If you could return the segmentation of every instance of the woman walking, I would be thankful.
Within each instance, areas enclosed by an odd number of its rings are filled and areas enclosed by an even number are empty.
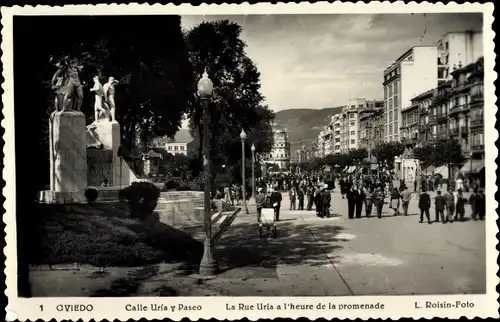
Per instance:
[[[399,208],[400,200],[401,196],[397,188],[394,188],[390,195],[390,206],[394,211],[394,216],[397,216],[399,213]]]

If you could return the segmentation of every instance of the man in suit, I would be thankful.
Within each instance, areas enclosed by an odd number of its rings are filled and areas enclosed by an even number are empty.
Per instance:
[[[424,212],[428,221],[428,224],[431,224],[429,211],[431,204],[430,195],[426,192],[425,188],[420,195],[419,200],[420,217],[420,221],[418,222],[422,223],[424,214]]]
[[[282,199],[282,196],[280,192],[276,191],[276,188],[272,188],[271,199],[271,204],[273,205],[275,212],[275,217],[276,221],[279,221],[280,208]]]
[[[354,217],[355,206],[355,202],[356,198],[354,190],[351,190],[353,189],[349,187],[346,191],[346,196],[348,204],[348,217],[349,219],[353,219]]]
[[[356,189],[355,199],[356,217],[357,218],[361,218],[362,208],[365,198],[365,193],[362,187],[360,186],[359,185]]]
[[[263,206],[264,206],[266,199],[266,197],[264,193],[263,194],[263,189],[259,187],[257,190],[257,194],[255,196],[255,201],[257,213],[257,217],[259,224],[260,222],[260,220]]]
[[[445,206],[445,199],[442,195],[440,190],[437,191],[437,195],[435,198],[435,222],[439,222],[441,219],[443,224],[447,222],[447,220],[444,214]]]
[[[329,216],[329,211],[331,200],[331,194],[329,190],[328,191],[328,186],[329,185],[325,184],[323,189],[321,193],[321,204],[322,208],[321,211],[321,216],[319,216],[323,218]]]
[[[298,205],[298,210],[304,210],[304,187],[302,186],[300,186],[297,191]]]

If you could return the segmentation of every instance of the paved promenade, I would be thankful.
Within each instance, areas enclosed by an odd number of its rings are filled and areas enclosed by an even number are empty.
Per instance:
[[[201,280],[192,275],[192,268],[188,269],[182,264],[162,264],[133,268],[107,268],[104,274],[85,268],[78,271],[34,271],[30,273],[34,296],[276,296],[320,296],[442,294],[479,293],[485,292],[485,222],[475,221],[460,222],[449,224],[420,224],[416,200],[411,200],[409,216],[393,216],[385,203],[383,218],[347,219],[347,201],[336,191],[332,196],[332,218],[324,219],[316,217],[315,211],[289,211],[288,196],[284,196],[278,231],[278,238],[273,240],[260,239],[254,206],[250,203],[250,214],[240,213],[214,251],[221,272],[214,280]],[[431,209],[432,219],[435,212]]]
[[[419,218],[417,206],[418,200],[411,200],[409,216],[394,216],[386,203],[382,218],[347,219],[347,201],[337,192],[333,192],[331,213],[336,216],[328,219],[317,218],[314,211],[289,211],[287,195],[283,200],[281,220],[278,224],[278,238],[274,240],[261,240],[258,236],[255,214],[240,215],[222,240],[215,253],[223,271],[217,279],[204,283],[205,287],[224,295],[280,295],[284,296],[305,295],[392,295],[463,293],[480,293],[485,291],[485,235],[484,222],[472,221],[449,224],[435,223],[431,225],[418,223]],[[435,212],[431,208],[432,220]]]

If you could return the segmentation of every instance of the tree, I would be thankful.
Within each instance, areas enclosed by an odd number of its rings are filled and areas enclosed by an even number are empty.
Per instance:
[[[333,167],[337,166],[339,169],[343,169],[352,164],[352,159],[350,155],[348,154],[329,154],[331,155],[327,155],[324,159],[326,164]]]
[[[366,148],[360,148],[358,149],[351,149],[348,154],[353,162],[353,163],[358,165],[368,156],[368,152]]]
[[[131,22],[129,18],[115,16],[111,17],[78,17],[78,23],[66,22],[75,26],[78,37],[67,37],[64,48],[50,52],[53,63],[65,55],[77,59],[84,68],[80,75],[84,84],[91,85],[96,74],[104,84],[111,75],[120,82],[116,87],[115,97],[117,108],[116,116],[121,128],[122,142],[130,150],[139,143],[142,149],[147,149],[151,139],[158,136],[174,136],[181,124],[181,120],[193,95],[191,91],[192,73],[180,25],[180,16],[160,17],[137,17],[135,22]],[[86,114],[88,123],[94,120],[94,102],[93,95],[87,94],[90,88],[85,88],[86,95],[82,110]],[[162,30],[161,33],[151,34],[151,30]],[[60,42],[62,38],[56,37],[53,41]],[[144,37],[144,34],[155,35],[152,37]]]
[[[394,166],[394,161],[396,157],[402,155],[405,149],[403,145],[399,142],[384,142],[376,145],[371,154],[376,157],[379,167],[385,164],[388,168],[388,169],[392,170]]]
[[[249,135],[245,146],[246,157],[251,158],[250,146],[254,144],[258,153],[265,153],[270,152],[273,144],[273,136],[271,124],[275,114],[266,106],[262,104],[264,98],[260,93],[260,74],[253,62],[244,53],[245,43],[240,39],[241,27],[237,24],[224,20],[213,22],[204,22],[187,33],[185,38],[188,48],[190,60],[197,79],[206,70],[214,84],[214,91],[209,104],[211,117],[210,122],[210,136],[212,161],[215,171],[223,165],[229,166],[237,164],[241,157],[241,141],[239,135],[242,129]],[[203,135],[203,125],[202,120],[203,108],[199,99],[194,99],[189,107],[190,126],[199,148],[198,157],[201,158]]]
[[[446,165],[448,169],[448,180],[451,181],[452,180],[451,171],[454,166],[462,166],[466,159],[463,154],[461,145],[457,140],[453,139],[447,139],[445,140],[441,140],[436,143],[433,158],[434,165],[437,166]]]
[[[414,148],[412,152],[414,157],[419,161],[421,168],[421,170],[435,164],[435,158],[436,148],[434,144],[428,143],[421,146],[418,146]]]

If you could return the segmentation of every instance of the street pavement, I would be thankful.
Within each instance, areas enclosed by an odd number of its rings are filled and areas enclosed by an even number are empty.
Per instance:
[[[483,293],[486,287],[485,266],[485,227],[482,221],[448,223],[419,224],[418,200],[411,200],[408,216],[395,216],[385,203],[382,218],[347,219],[347,201],[337,192],[333,192],[331,211],[334,217],[326,219],[317,218],[315,211],[289,211],[288,195],[284,194],[277,239],[259,239],[254,204],[249,204],[250,214],[241,213],[214,251],[221,272],[216,279],[205,281],[196,289],[192,290],[193,295],[204,294],[234,296],[264,296],[367,295],[460,294]],[[430,218],[434,219],[433,207]]]
[[[321,296],[443,294],[476,294],[486,292],[485,251],[485,221],[456,222],[451,224],[433,223],[420,223],[416,200],[411,200],[409,216],[395,216],[385,203],[382,218],[347,219],[347,201],[336,191],[332,195],[331,218],[323,219],[317,217],[314,211],[290,211],[288,196],[284,193],[280,220],[277,224],[278,234],[277,239],[261,239],[258,232],[255,205],[249,202],[249,214],[241,212],[213,251],[219,267],[219,274],[213,279],[201,279],[195,273],[197,269],[180,263],[166,263],[134,268],[106,268],[105,272],[100,272],[93,268],[82,267],[78,270],[62,270],[30,271],[30,279],[34,296],[273,296]],[[434,219],[434,208],[430,212]]]

